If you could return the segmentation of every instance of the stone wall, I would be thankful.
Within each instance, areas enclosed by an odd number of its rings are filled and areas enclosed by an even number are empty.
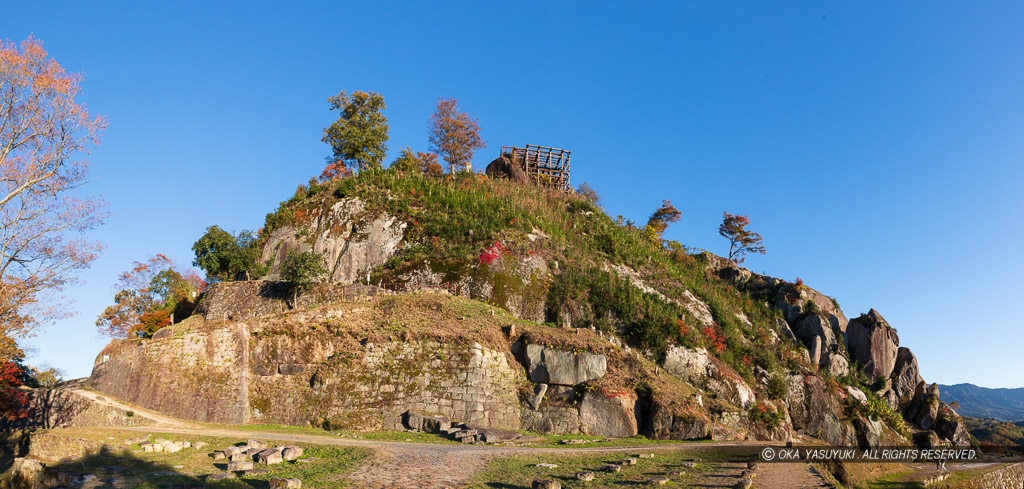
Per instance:
[[[252,421],[296,425],[309,424],[337,429],[401,429],[401,414],[408,410],[442,414],[453,420],[510,429],[519,428],[519,416],[517,386],[524,376],[507,354],[474,345],[442,345],[435,342],[394,342],[378,345],[370,343],[352,348],[332,343],[321,336],[301,338],[277,335],[255,339],[252,360]]]
[[[203,422],[244,423],[248,421],[248,391],[247,387],[249,334],[245,323],[236,323],[221,328],[191,330],[181,326],[161,329],[152,339],[121,340],[113,342],[104,349],[97,358],[89,384],[93,389],[125,401],[175,417]]]
[[[150,424],[149,420],[129,414],[123,410],[109,406],[103,406],[75,393],[71,390],[72,384],[48,389],[38,389],[30,393],[29,409],[30,415],[22,419],[0,423],[0,427],[6,430],[17,429],[44,429],[101,426],[141,426]]]
[[[1024,487],[1024,463],[1017,463],[987,473],[975,479],[961,482],[955,487],[988,489],[1019,489]]]
[[[263,280],[224,282],[214,284],[203,294],[194,313],[208,320],[249,320],[287,312],[294,309],[299,309],[341,301],[369,300],[378,295],[386,295],[392,293],[377,287],[354,284],[344,285],[330,283],[316,284],[310,289],[296,295],[289,283]]]

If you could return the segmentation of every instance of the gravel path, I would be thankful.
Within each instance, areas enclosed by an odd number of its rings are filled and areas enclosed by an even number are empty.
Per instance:
[[[825,481],[811,465],[804,463],[780,463],[761,463],[757,472],[758,474],[754,482],[754,487],[761,489],[793,489],[816,488],[827,488],[832,486]]]

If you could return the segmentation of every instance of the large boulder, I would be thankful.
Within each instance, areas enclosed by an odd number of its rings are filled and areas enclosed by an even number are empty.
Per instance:
[[[617,391],[604,393],[592,391],[584,394],[583,398],[580,404],[580,422],[585,434],[594,436],[615,437],[626,437],[635,436],[638,432],[637,422],[634,411],[637,397],[634,393],[626,391]]]
[[[839,376],[845,374],[847,367],[845,359],[839,360],[834,358],[840,349],[839,338],[828,319],[822,314],[807,314],[794,323],[793,334],[809,349],[811,364],[826,369],[837,362],[836,366],[828,371],[836,370]]]
[[[939,414],[934,426],[934,431],[941,437],[947,440],[956,447],[965,447],[970,446],[970,438],[964,426],[962,418],[950,407],[944,403],[940,402]]]
[[[504,156],[500,156],[488,164],[485,170],[486,175],[493,178],[504,178],[519,183],[531,183],[531,180],[520,165],[514,163],[511,158]]]
[[[844,421],[845,415],[838,384],[831,385],[819,376],[792,374],[788,377],[789,385],[786,399],[793,428],[803,430],[805,434],[814,436],[833,445],[854,446],[857,442],[857,431],[851,421]]]
[[[675,415],[662,406],[656,406],[651,410],[649,433],[649,437],[656,439],[687,440],[708,439],[711,433],[711,423],[707,418],[700,414],[685,413],[681,415]]]
[[[899,340],[896,332],[876,310],[872,309],[868,312],[850,321],[846,331],[848,348],[851,358],[859,363],[863,368],[865,373],[873,380],[889,377],[895,367],[899,346]]]
[[[662,365],[668,372],[692,384],[701,385],[707,380],[709,373],[709,367],[712,365],[706,348],[698,348],[692,349],[681,346],[671,346],[666,353]]]
[[[531,380],[538,383],[565,385],[574,385],[584,382],[601,378],[605,374],[607,367],[607,361],[604,355],[581,352],[577,353],[564,351],[533,344],[529,344],[526,348],[527,369]]]
[[[904,406],[912,400],[916,388],[919,383],[923,382],[916,358],[909,348],[901,347],[898,350],[895,365],[893,372],[893,378],[892,390],[896,397],[897,405]]]
[[[786,321],[793,325],[803,316],[807,314],[821,314],[835,332],[846,333],[848,321],[844,314],[833,299],[812,288],[793,284],[786,284],[778,288],[775,305],[782,311]]]

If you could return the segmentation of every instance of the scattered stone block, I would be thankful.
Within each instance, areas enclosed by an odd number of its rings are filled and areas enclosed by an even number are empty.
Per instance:
[[[267,449],[268,447],[267,443],[261,440],[255,439],[249,439],[247,443],[249,448],[256,448],[261,451]]]
[[[233,472],[226,472],[224,473],[212,474],[206,477],[206,481],[216,481],[237,478]]]
[[[270,489],[300,489],[302,486],[301,480],[294,478],[272,478],[270,481]]]
[[[141,442],[140,447],[144,452],[153,452],[154,450],[154,445],[150,443],[142,443]]]
[[[663,485],[669,482],[671,480],[667,477],[653,477],[647,479],[648,485]]]
[[[268,449],[258,453],[256,456],[257,461],[262,464],[267,464],[267,465],[280,463],[283,462],[282,451],[279,449]]]
[[[591,441],[584,439],[564,439],[560,441],[561,444],[572,445],[580,445],[589,443]]]
[[[253,469],[249,470],[245,470],[242,475],[249,476],[255,476],[268,474],[271,471],[264,469]]]
[[[263,451],[265,449],[254,448],[250,447],[249,449],[245,451],[245,454],[249,456],[250,458],[257,455],[259,453]]]
[[[227,471],[232,472],[250,470],[254,468],[254,465],[252,461],[232,461],[228,463]]]
[[[553,480],[534,480],[532,483],[532,489],[561,489],[561,485],[560,482]]]
[[[685,462],[680,465],[683,467],[688,468],[692,468],[696,466],[696,463],[694,462]]]
[[[223,450],[223,452],[227,458],[234,454],[243,451],[240,447],[234,446],[229,446]]]
[[[750,461],[748,461],[747,466],[748,469],[752,470],[756,470],[758,466],[758,461],[754,460]]]
[[[231,455],[228,459],[233,462],[240,461],[250,461],[253,459],[246,453],[239,452]]]
[[[209,445],[205,442],[201,441],[198,441],[192,444],[192,445],[195,449],[200,450],[204,448]]]
[[[545,463],[541,463],[536,465],[536,467],[551,469],[557,468],[558,466],[557,464]]]
[[[180,451],[183,449],[182,445],[172,442],[164,445],[164,451],[170,453],[175,453]]]
[[[584,472],[579,472],[575,474],[576,479],[582,481],[592,481],[597,475],[593,472],[586,471]]]
[[[183,441],[182,443],[181,441],[182,448],[190,448],[192,447],[192,443],[188,441]]]
[[[685,471],[679,470],[672,470],[667,472],[668,475],[673,476],[680,476],[685,475]]]
[[[627,466],[635,465],[639,462],[637,458],[627,458],[622,461],[620,465]]]
[[[210,454],[210,455],[213,459],[214,460],[221,460],[226,458],[225,453],[222,451],[216,451]]]
[[[294,460],[302,456],[304,452],[303,448],[294,445],[290,445],[284,447],[282,451],[282,457],[285,461],[289,461]]]
[[[749,470],[745,470],[741,473],[740,478],[752,479],[755,478],[756,474],[757,473],[752,470],[747,469]]]
[[[164,451],[164,445],[160,444],[152,444],[151,446],[152,450],[150,451],[154,452],[159,453]]]
[[[618,472],[621,470],[621,466],[616,464],[607,464],[601,467],[602,472],[603,471],[610,472]]]
[[[460,437],[457,436],[457,439],[464,443],[475,443],[477,440],[477,435],[473,434],[475,435],[464,435]]]
[[[737,489],[748,489],[752,487],[753,483],[751,479],[740,479],[736,484],[734,487]]]
[[[653,459],[655,455],[652,453],[644,453],[638,455],[638,458],[643,459]]]

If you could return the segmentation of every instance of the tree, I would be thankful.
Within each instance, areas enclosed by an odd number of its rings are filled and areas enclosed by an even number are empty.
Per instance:
[[[236,280],[240,276],[244,275],[246,280],[264,274],[266,267],[259,263],[260,251],[256,235],[252,231],[242,230],[235,236],[215,225],[207,228],[206,232],[192,247],[196,257],[193,264],[206,272],[208,281],[213,282]]]
[[[760,234],[749,231],[745,228],[749,223],[749,216],[745,216],[733,215],[723,212],[723,221],[719,228],[719,234],[730,241],[730,247],[728,258],[738,264],[744,262],[746,253],[756,253],[765,254],[765,249],[762,244],[762,238]]]
[[[197,295],[205,290],[207,284],[192,270],[176,270],[172,261],[161,253],[144,262],[135,261],[131,269],[120,274],[115,287],[121,289],[115,296],[113,305],[107,307],[97,318],[96,325],[101,334],[114,338],[148,337],[161,328],[171,324],[171,314],[180,321],[192,313]]]
[[[107,124],[101,117],[94,118],[74,100],[80,92],[80,75],[67,73],[57,62],[49,58],[40,41],[30,37],[18,45],[8,41],[0,41],[0,338],[6,338],[0,351],[0,364],[18,351],[15,341],[30,336],[39,326],[70,315],[66,302],[60,296],[61,291],[76,281],[75,272],[87,268],[96,257],[100,245],[81,239],[82,233],[102,223],[102,200],[71,195],[88,180],[88,162],[83,158],[90,146],[99,143],[99,135]]]
[[[598,192],[586,182],[582,182],[577,188],[575,192],[588,201],[596,206],[599,206],[600,196]]]
[[[674,223],[679,221],[681,217],[681,213],[667,200],[663,200],[663,204],[651,215],[645,229],[654,235],[657,239],[661,239],[669,224]]]
[[[405,172],[414,172],[420,170],[422,163],[414,152],[408,146],[403,149],[400,156],[391,163],[390,168]]]
[[[322,140],[333,148],[333,161],[342,161],[349,168],[355,168],[358,172],[368,168],[380,168],[387,151],[388,130],[387,119],[381,112],[386,106],[382,95],[375,92],[356,91],[349,95],[343,89],[339,94],[328,99],[332,110],[339,110],[341,114],[337,121],[324,130]]]
[[[290,252],[282,268],[281,279],[288,282],[291,282],[293,291],[293,302],[297,297],[299,290],[307,288],[318,279],[322,277],[327,273],[321,257],[313,251],[306,251],[301,253]]]
[[[437,163],[438,155],[433,153],[417,152],[417,157],[421,163],[421,170],[424,175],[431,176],[438,176],[443,175],[443,170],[440,164]]]
[[[439,99],[435,111],[430,117],[428,123],[429,140],[432,145],[431,149],[441,155],[448,164],[450,174],[459,171],[470,171],[474,150],[486,147],[486,143],[481,138],[479,134],[480,128],[476,119],[458,110],[456,99]]]
[[[339,180],[352,174],[351,169],[341,160],[336,159],[329,162],[322,172],[319,178],[321,182],[324,182],[332,180]]]

